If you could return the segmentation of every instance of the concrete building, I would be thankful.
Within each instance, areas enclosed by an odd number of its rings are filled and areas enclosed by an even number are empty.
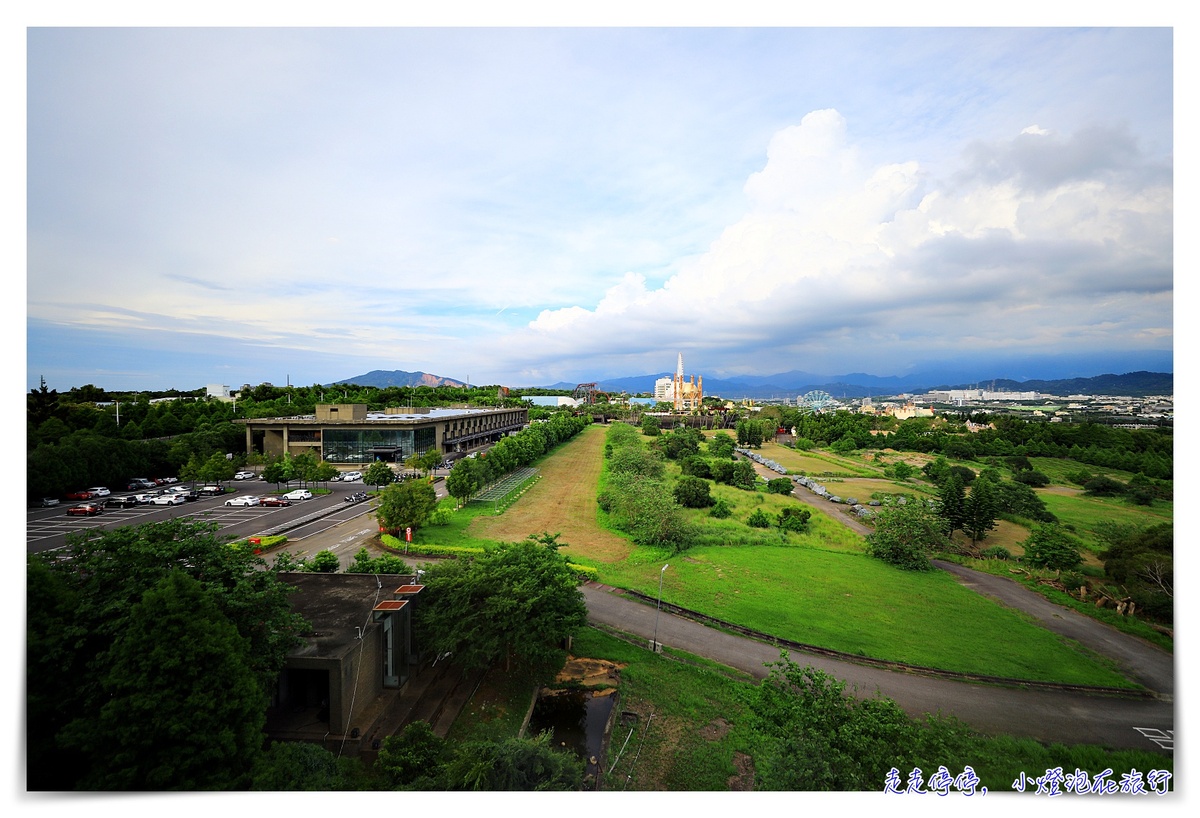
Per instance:
[[[386,690],[403,688],[420,665],[411,626],[412,611],[424,586],[413,583],[413,576],[291,572],[280,574],[280,579],[297,588],[291,599],[292,610],[302,616],[313,628],[288,655],[267,715],[267,733],[276,740],[319,740],[327,736],[356,739],[367,731],[377,717],[377,702]]]
[[[423,454],[433,448],[445,455],[471,450],[519,431],[528,424],[528,408],[435,408],[389,409],[382,412],[369,412],[365,404],[317,404],[314,415],[234,420],[246,427],[247,451],[257,451],[269,456],[311,454],[321,460],[335,464],[363,464],[375,461],[400,462],[415,454]]]

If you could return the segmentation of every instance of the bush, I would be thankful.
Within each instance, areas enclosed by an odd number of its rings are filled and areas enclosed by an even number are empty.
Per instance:
[[[777,494],[786,495],[791,494],[794,489],[794,484],[789,478],[785,477],[771,479],[767,481],[766,486],[768,492]]]
[[[747,520],[747,524],[752,527],[759,528],[769,528],[771,523],[769,518],[760,507],[752,513]]]
[[[1075,568],[1082,562],[1079,542],[1058,525],[1039,524],[1034,526],[1030,537],[1021,543],[1025,551],[1024,561],[1032,566],[1054,570],[1067,570]]]
[[[1126,487],[1124,484],[1111,478],[1101,475],[1088,480],[1083,486],[1086,494],[1097,496],[1118,496],[1125,493]]]
[[[675,501],[685,508],[707,508],[713,505],[715,501],[711,495],[709,482],[699,477],[685,476],[678,480],[673,491]]]
[[[732,511],[727,502],[723,499],[716,499],[709,512],[709,516],[719,519],[726,519],[732,515]]]
[[[1050,479],[1045,475],[1040,472],[1033,470],[1023,470],[1015,473],[1013,480],[1034,487],[1042,487],[1050,484]]]
[[[812,513],[809,509],[797,507],[787,507],[782,510],[778,517],[778,524],[780,528],[786,531],[802,531],[806,528]]]
[[[988,548],[981,552],[981,557],[989,559],[1008,560],[1012,560],[1012,554],[1005,547],[996,545]]]

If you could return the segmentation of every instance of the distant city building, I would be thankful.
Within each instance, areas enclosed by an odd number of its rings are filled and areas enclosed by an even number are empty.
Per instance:
[[[231,399],[231,391],[229,385],[215,384],[208,384],[206,388],[206,394],[208,398]]]

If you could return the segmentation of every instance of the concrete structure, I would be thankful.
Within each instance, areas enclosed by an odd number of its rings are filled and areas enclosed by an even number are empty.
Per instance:
[[[258,451],[270,456],[312,454],[320,460],[335,464],[363,464],[375,461],[401,462],[412,455],[435,449],[445,455],[472,449],[521,430],[528,424],[528,408],[438,408],[388,409],[382,412],[369,412],[365,404],[318,404],[314,415],[277,418],[238,419],[233,422],[245,425],[247,451]]]
[[[304,617],[312,630],[302,635],[302,643],[289,653],[268,711],[267,732],[273,739],[312,740],[327,736],[356,738],[372,726],[377,701],[386,690],[404,687],[419,665],[411,627],[412,611],[424,586],[413,583],[413,576],[393,575],[285,572],[279,578],[297,589],[290,599],[292,610]]]

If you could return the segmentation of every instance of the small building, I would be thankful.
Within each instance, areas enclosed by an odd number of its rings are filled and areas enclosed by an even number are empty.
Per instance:
[[[297,589],[290,599],[292,609],[308,622],[312,630],[302,635],[302,643],[289,653],[267,713],[267,734],[274,740],[357,739],[368,731],[379,714],[378,702],[386,691],[403,688],[419,666],[411,623],[413,608],[424,586],[414,583],[412,576],[345,573],[283,572],[279,578]]]

